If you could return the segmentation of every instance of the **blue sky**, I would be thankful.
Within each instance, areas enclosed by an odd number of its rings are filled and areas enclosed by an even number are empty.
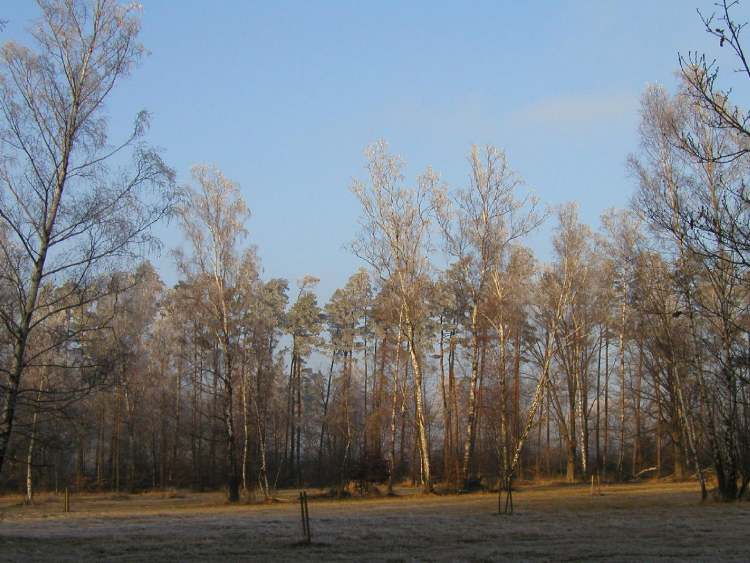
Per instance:
[[[143,0],[141,40],[151,53],[140,68],[116,90],[108,104],[114,134],[125,129],[139,109],[147,108],[153,116],[149,142],[163,148],[165,159],[186,183],[193,163],[211,163],[240,184],[252,213],[249,242],[258,246],[266,277],[285,277],[293,281],[309,273],[321,278],[319,293],[324,300],[362,264],[344,248],[357,232],[358,203],[348,190],[352,177],[363,176],[363,148],[380,137],[407,161],[410,178],[430,164],[452,187],[465,185],[468,169],[466,158],[471,144],[491,143],[505,150],[511,165],[547,204],[578,200],[583,220],[595,226],[603,209],[627,205],[635,183],[625,173],[625,156],[637,148],[638,100],[647,83],[658,82],[674,87],[678,51],[699,50],[726,56],[702,31],[695,9],[711,12],[711,0],[419,2],[228,2]],[[11,20],[0,38],[23,39],[23,31],[37,10],[32,1],[14,0],[0,7],[0,17]],[[551,224],[530,242],[541,259],[549,258]],[[153,259],[169,284],[177,280],[171,258],[166,251]],[[167,248],[181,244],[177,228],[160,228]]]

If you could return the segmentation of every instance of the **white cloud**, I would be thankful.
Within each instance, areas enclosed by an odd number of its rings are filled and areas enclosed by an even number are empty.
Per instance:
[[[631,115],[637,110],[638,98],[632,95],[620,94],[593,94],[589,95],[548,97],[522,107],[513,113],[511,118],[514,123],[527,123],[551,125],[589,125],[612,120],[624,116]]]

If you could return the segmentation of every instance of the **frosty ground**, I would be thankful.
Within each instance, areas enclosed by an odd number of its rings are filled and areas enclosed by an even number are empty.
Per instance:
[[[497,495],[486,493],[463,495],[420,495],[401,488],[399,497],[337,500],[314,499],[309,505],[313,545],[301,545],[300,513],[291,491],[285,492],[287,503],[226,505],[218,493],[173,492],[164,494],[122,495],[103,494],[73,495],[71,514],[62,514],[62,497],[42,494],[34,507],[22,506],[19,497],[0,497],[0,560],[34,559],[75,560],[85,559],[112,560],[314,560],[401,561],[442,560],[475,561],[505,559],[532,560],[571,560],[594,559],[623,560],[749,560],[750,503],[729,504],[700,503],[695,483],[662,483],[604,486],[601,496],[591,496],[587,486],[525,486],[514,493],[515,513],[511,516],[497,516]]]

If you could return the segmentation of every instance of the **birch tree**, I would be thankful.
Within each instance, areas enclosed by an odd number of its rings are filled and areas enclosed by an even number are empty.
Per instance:
[[[14,289],[15,303],[0,311],[0,319],[13,341],[13,362],[1,372],[4,392],[0,398],[0,469],[4,463],[13,425],[18,395],[26,370],[33,360],[27,353],[30,338],[46,317],[70,306],[70,296],[77,295],[90,304],[102,294],[89,284],[98,273],[118,267],[140,247],[154,242],[148,228],[167,213],[173,201],[173,174],[157,153],[142,142],[148,125],[148,113],[138,113],[130,136],[115,145],[108,139],[105,101],[123,78],[129,75],[145,51],[137,40],[140,24],[135,5],[124,7],[111,0],[39,0],[41,15],[31,31],[34,49],[10,41],[3,45],[0,59],[0,229],[5,234],[0,245],[2,276]],[[69,293],[46,300],[41,288],[46,284],[69,288]],[[130,163],[125,157],[128,151],[133,154]]]
[[[605,255],[603,267],[612,277],[612,287],[617,299],[616,309],[613,313],[618,337],[618,367],[620,394],[620,434],[617,467],[618,474],[622,479],[624,468],[626,421],[626,359],[627,349],[634,331],[631,327],[635,325],[632,313],[633,305],[639,298],[635,293],[639,262],[639,253],[644,241],[640,219],[633,212],[610,210],[602,216],[602,224],[606,235],[602,249]]]
[[[556,260],[553,266],[553,292],[549,297],[555,299],[555,310],[560,306],[559,327],[554,331],[556,356],[563,382],[556,377],[549,378],[551,404],[558,420],[561,435],[566,445],[566,478],[570,483],[575,480],[577,463],[580,456],[580,466],[586,473],[588,454],[588,411],[587,407],[588,367],[593,354],[592,333],[593,322],[592,307],[594,303],[590,288],[594,287],[595,263],[591,246],[591,232],[589,227],[579,222],[575,204],[568,204],[559,210],[559,225],[554,240]],[[567,297],[554,297],[568,292]]]
[[[482,309],[490,291],[493,278],[499,276],[500,266],[512,242],[528,233],[540,224],[544,216],[537,211],[538,201],[531,195],[521,193],[522,179],[510,169],[504,153],[492,146],[480,148],[473,146],[468,159],[470,164],[469,185],[465,190],[458,190],[452,198],[442,191],[434,192],[438,221],[442,231],[447,254],[456,261],[455,274],[461,291],[468,302],[469,312],[468,326],[471,337],[471,372],[467,410],[466,434],[461,472],[465,482],[469,479],[475,443],[480,350],[483,328],[487,323],[480,322],[486,314]]]
[[[239,246],[247,234],[245,224],[250,215],[237,183],[228,179],[216,168],[201,165],[193,167],[192,172],[196,186],[188,189],[185,203],[179,209],[183,230],[192,247],[190,255],[177,252],[178,262],[184,273],[191,277],[205,276],[209,282],[207,308],[212,320],[211,329],[221,357],[219,371],[215,375],[221,383],[222,399],[221,416],[224,426],[226,454],[228,498],[230,502],[238,502],[240,481],[238,469],[237,442],[234,418],[234,373],[237,356],[238,318],[233,310],[241,269]]]
[[[417,179],[416,186],[411,188],[404,187],[403,163],[400,158],[389,153],[387,143],[379,140],[364,151],[368,161],[369,180],[365,182],[354,180],[351,189],[362,205],[360,237],[353,243],[353,251],[372,266],[384,281],[391,281],[399,298],[414,378],[415,415],[422,484],[425,491],[432,490],[430,451],[425,418],[424,369],[425,344],[420,335],[425,320],[424,293],[428,286],[429,265],[427,249],[429,238],[430,216],[432,209],[430,197],[439,184],[436,174],[430,169]]]
[[[639,155],[631,157],[630,164],[639,182],[637,198],[639,212],[662,237],[665,253],[674,260],[678,274],[674,279],[682,301],[676,314],[686,313],[692,342],[689,354],[690,375],[707,414],[701,422],[723,500],[734,500],[750,482],[747,445],[742,438],[746,422],[741,406],[748,383],[746,372],[747,267],[740,248],[727,242],[742,233],[737,227],[748,218],[748,205],[744,195],[748,164],[741,150],[735,159],[726,159],[722,156],[737,151],[745,141],[733,129],[720,126],[715,122],[710,109],[694,102],[689,79],[673,97],[660,87],[648,88],[642,100],[641,149]],[[695,463],[700,466],[696,453]]]

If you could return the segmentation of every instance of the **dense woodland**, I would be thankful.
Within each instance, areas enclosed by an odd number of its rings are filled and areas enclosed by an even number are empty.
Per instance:
[[[189,186],[176,186],[174,173],[146,143],[148,115],[138,115],[130,138],[109,140],[104,105],[108,95],[141,59],[138,12],[110,0],[42,0],[32,48],[10,41],[3,44],[0,95],[0,487],[26,493],[65,487],[125,491],[172,487],[225,488],[231,501],[243,493],[270,498],[277,487],[318,485],[343,493],[352,481],[365,490],[376,482],[383,491],[406,479],[427,490],[509,484],[513,479],[624,480],[657,476],[699,480],[705,497],[712,488],[723,501],[743,497],[750,479],[750,206],[745,182],[750,176],[750,128],[747,114],[719,84],[718,68],[700,53],[683,57],[675,91],[652,86],[642,96],[639,145],[627,161],[634,188],[632,209],[607,211],[597,227],[581,223],[575,204],[550,207],[536,199],[500,148],[467,147],[465,184],[447,187],[431,167],[417,178],[405,178],[404,161],[382,140],[365,149],[363,175],[349,187],[361,204],[360,229],[350,246],[364,265],[325,303],[319,302],[313,275],[294,280],[262,278],[258,256],[246,233],[251,207],[237,183],[212,166],[194,166]],[[169,216],[182,229],[184,245],[170,250],[181,274],[178,284],[168,288],[146,256],[156,243],[150,227]],[[734,2],[702,21],[719,48],[733,51],[744,80],[750,79]],[[542,262],[528,245],[528,236],[545,222],[554,224],[552,256]]]

